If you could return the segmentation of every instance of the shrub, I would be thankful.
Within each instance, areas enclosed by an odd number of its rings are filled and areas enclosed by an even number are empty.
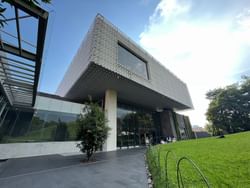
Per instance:
[[[87,102],[85,106],[83,109],[83,114],[80,114],[80,116],[77,122],[78,123],[78,127],[77,138],[81,142],[77,145],[84,154],[86,152],[88,162],[93,153],[100,149],[106,140],[108,136],[108,133],[110,129],[107,125],[107,119],[105,118],[105,114],[103,110],[99,107],[97,103],[93,103],[91,100],[88,104]]]

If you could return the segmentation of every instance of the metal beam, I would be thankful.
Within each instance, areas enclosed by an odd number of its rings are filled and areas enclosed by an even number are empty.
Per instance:
[[[15,102],[19,102],[17,101],[24,102],[29,102],[31,106],[32,98],[30,97],[26,97],[22,95],[23,96],[18,96],[20,95],[16,96],[16,98]]]
[[[7,93],[5,92],[5,88],[2,84],[2,82],[1,84],[2,80],[0,80],[0,87],[2,88],[3,92],[6,97],[7,101],[8,99],[9,104],[13,105],[11,104],[13,104],[12,101],[14,97],[13,96],[12,92],[11,91]],[[1,66],[1,68],[0,71],[5,75],[2,77],[6,78],[7,76],[5,67],[2,63]]]
[[[31,106],[32,99],[29,97],[20,96],[16,96],[16,98],[15,102],[20,102],[18,101],[22,102],[26,102],[30,103]]]
[[[36,61],[36,65],[35,80],[34,85],[32,106],[34,106],[36,97],[38,84],[40,73],[41,66],[42,62],[42,58],[44,46],[44,41],[46,34],[47,23],[48,21],[47,19],[43,19],[39,18],[38,29],[37,45],[37,53],[36,51],[37,56]]]
[[[23,83],[15,81],[12,81],[8,79],[4,80],[3,84],[12,85],[10,86],[15,86],[28,89],[32,89],[33,87],[33,85]]]
[[[23,102],[25,100],[26,101],[30,101],[30,106],[32,101],[32,96],[28,95],[30,96],[26,96],[23,94],[22,95],[18,95],[14,96],[16,97],[14,102],[20,101],[20,99],[23,99]],[[21,101],[22,103],[22,100]]]
[[[10,86],[11,88],[12,93],[14,91],[18,91],[31,92],[32,94],[32,90],[24,88],[17,88],[14,86]],[[7,91],[10,91],[9,87],[8,89],[7,87]]]
[[[14,35],[10,33],[5,31],[5,30],[0,29],[1,32],[11,37],[18,39],[19,38]],[[24,40],[22,40],[20,41],[34,48],[36,48],[36,46],[29,42]]]
[[[22,19],[31,17],[33,16],[28,15],[17,17],[20,19]],[[16,18],[9,18],[4,20],[7,21],[5,22],[12,21],[16,20]]]
[[[30,81],[30,80],[34,81],[33,80],[31,77],[26,77],[18,74],[12,73],[14,72],[10,73],[12,72],[6,72],[8,71],[3,72],[1,69],[0,72],[1,73],[3,74],[0,74],[1,75],[6,77],[6,73],[8,75],[10,75],[10,77],[17,77],[25,79]]]
[[[20,107],[27,106],[31,107],[33,106],[29,103],[25,102],[15,102],[15,105],[22,106]],[[24,104],[25,104],[25,105],[24,106]]]
[[[8,68],[5,67],[5,70],[10,71],[10,75],[12,71],[13,72],[18,73],[20,74],[32,77],[34,77],[34,75],[30,74],[29,74],[25,72],[18,71],[14,69]]]
[[[27,71],[34,72],[34,70],[24,67],[12,64],[8,63],[2,61],[2,63],[0,60],[0,63],[4,64],[8,66],[13,67]]]
[[[24,83],[28,84],[33,85],[33,82],[29,82],[25,80],[20,79],[11,77],[12,78],[8,78],[8,80],[21,82]]]
[[[27,101],[25,102],[29,101],[31,105],[32,100],[32,96],[18,95],[14,96],[16,97],[15,102],[19,101],[23,102],[21,101]]]
[[[8,95],[7,95],[3,86],[0,81],[0,90],[2,94],[7,100],[10,105],[14,105],[13,104]]]
[[[32,6],[28,3],[22,0],[12,0],[10,4],[11,4],[27,13],[32,16],[36,18],[39,18],[40,17],[44,19],[48,19],[48,12],[47,12],[39,7],[35,5],[36,6]]]
[[[32,93],[30,93],[19,91],[15,91],[12,93],[19,96],[30,97],[31,98],[32,97]]]
[[[26,90],[22,88],[23,89],[20,89],[16,88],[18,89],[13,88],[12,91],[13,92],[19,92],[24,93],[33,94],[32,91],[33,90]]]
[[[26,63],[13,59],[6,57],[5,57],[1,55],[0,54],[0,58],[2,58],[16,63],[27,66],[34,68],[36,66],[33,65],[29,65],[31,64]],[[33,63],[34,63],[34,62],[33,61]]]
[[[36,59],[36,55],[28,51],[24,50],[22,50],[22,55],[19,54],[19,48],[16,47],[2,41],[2,43],[0,47],[0,51],[1,50],[8,53],[18,56],[19,56],[26,59],[33,61],[37,60]]]
[[[21,57],[22,55],[22,51],[21,38],[20,29],[19,20],[18,16],[19,18],[18,11],[17,7],[15,7],[15,13],[16,21],[16,25],[17,31],[18,39],[19,53]]]

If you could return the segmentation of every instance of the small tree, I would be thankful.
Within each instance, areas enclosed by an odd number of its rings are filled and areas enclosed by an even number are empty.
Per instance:
[[[88,162],[89,160],[93,154],[95,152],[102,147],[108,136],[108,133],[110,129],[107,125],[107,119],[106,119],[104,111],[99,107],[97,103],[93,103],[90,99],[90,102],[86,103],[84,108],[83,109],[83,114],[80,114],[80,116],[77,122],[78,123],[78,127],[77,138],[81,142],[77,145],[84,154],[86,152]]]
[[[69,138],[69,134],[67,124],[64,122],[63,122],[59,119],[58,125],[57,125],[55,130],[53,131],[52,132],[52,136],[54,137],[54,141],[64,141],[68,139]]]

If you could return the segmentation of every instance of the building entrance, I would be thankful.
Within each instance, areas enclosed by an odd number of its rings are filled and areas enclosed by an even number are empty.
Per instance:
[[[156,123],[153,118],[153,116],[151,112],[140,109],[127,106],[123,105],[118,105],[117,114],[117,147],[121,149],[124,148],[130,148],[135,147],[144,146],[150,143],[153,144],[157,142],[157,137],[159,137]]]

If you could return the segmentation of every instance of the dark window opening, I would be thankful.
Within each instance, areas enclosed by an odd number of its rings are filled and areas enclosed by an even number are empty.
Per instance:
[[[147,62],[134,53],[130,50],[124,46],[122,44],[118,43],[118,63],[122,65],[129,70],[134,73],[146,79],[148,79],[148,75]]]

